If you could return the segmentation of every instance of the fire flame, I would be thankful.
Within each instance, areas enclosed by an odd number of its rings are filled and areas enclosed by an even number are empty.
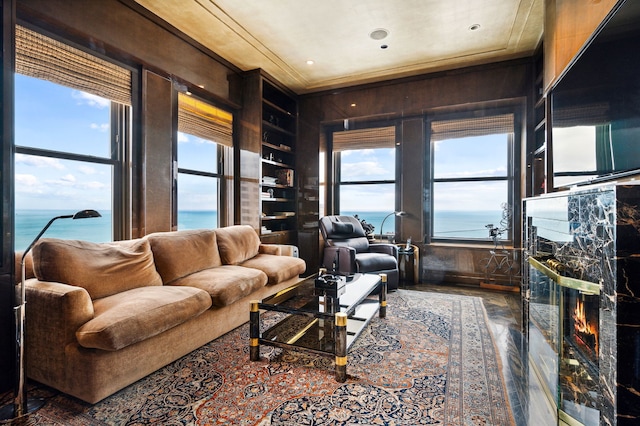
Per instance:
[[[597,324],[591,324],[587,319],[585,311],[585,307],[583,302],[577,299],[576,307],[573,314],[574,324],[574,328],[576,332],[576,336],[580,338],[581,335],[590,335],[594,337],[594,341],[595,343],[594,348],[595,354],[598,354],[598,328]],[[580,339],[585,343],[582,338]]]

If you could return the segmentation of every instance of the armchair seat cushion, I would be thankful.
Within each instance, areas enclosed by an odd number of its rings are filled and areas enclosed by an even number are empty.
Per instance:
[[[358,253],[356,256],[356,261],[358,268],[358,272],[364,273],[381,271],[386,270],[397,269],[397,261],[395,257],[380,253]]]
[[[211,306],[211,299],[206,292],[195,288],[162,286],[136,288],[99,299],[94,300],[94,318],[86,323],[77,330],[76,337],[80,345],[87,348],[93,348],[111,351],[115,351],[161,333],[201,314]]]

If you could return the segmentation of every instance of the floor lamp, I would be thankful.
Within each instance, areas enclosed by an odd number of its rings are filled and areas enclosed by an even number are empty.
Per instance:
[[[71,215],[63,215],[52,218],[29,245],[24,252],[21,258],[21,282],[18,294],[18,299],[13,309],[15,316],[15,371],[16,377],[15,382],[13,403],[8,404],[0,409],[0,421],[7,420],[17,419],[29,413],[36,411],[44,405],[44,400],[36,399],[28,399],[25,385],[26,373],[24,355],[25,319],[26,296],[25,283],[25,272],[26,274],[25,261],[26,255],[51,225],[55,221],[59,219],[76,219],[101,217],[100,213],[94,210],[83,210]]]
[[[383,236],[383,231],[382,233],[384,222],[385,224],[386,219],[393,215],[400,217],[405,216],[406,214],[406,212],[402,211],[395,211],[385,216],[385,217],[382,222],[380,230],[380,237],[382,240]]]

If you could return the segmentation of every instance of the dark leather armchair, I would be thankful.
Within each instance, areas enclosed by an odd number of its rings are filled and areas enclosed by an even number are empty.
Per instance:
[[[330,272],[334,271],[341,275],[352,275],[356,273],[386,273],[388,290],[394,290],[398,288],[399,273],[398,268],[398,247],[392,244],[370,244],[359,220],[351,216],[323,216],[318,223],[325,242],[322,259],[322,266]]]

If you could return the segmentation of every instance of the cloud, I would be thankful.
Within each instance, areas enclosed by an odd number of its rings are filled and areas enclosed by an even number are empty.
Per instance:
[[[100,132],[106,132],[110,129],[110,125],[109,123],[105,123],[101,124],[92,123],[90,126],[91,129],[97,130]]]
[[[97,190],[102,189],[106,187],[106,185],[100,182],[96,181],[90,181],[92,182],[87,182],[80,185],[80,188],[84,189]]]
[[[21,164],[41,168],[53,168],[59,170],[64,170],[65,166],[57,159],[53,158],[36,156],[32,156],[19,153],[15,155],[15,160],[16,164]]]
[[[86,165],[81,165],[78,167],[78,171],[79,171],[83,174],[88,175],[92,175],[97,173],[96,169],[90,166]]]
[[[37,177],[33,175],[29,174],[16,174],[15,177],[15,182],[16,186],[28,186],[32,187],[38,185],[39,183]]]
[[[76,182],[76,180],[75,176],[71,174],[68,174],[64,176],[59,179],[63,182],[74,183]]]
[[[109,107],[112,101],[100,97],[95,95],[80,91],[74,90],[72,93],[72,98],[76,100],[80,105],[87,105],[101,109]]]
[[[177,137],[178,143],[185,143],[189,142],[189,137],[188,135],[181,132],[178,132],[178,139]]]
[[[341,170],[341,177],[343,181],[357,180],[353,178],[365,176],[371,176],[376,177],[379,179],[381,175],[386,175],[390,172],[379,163],[375,161],[363,161],[356,163],[351,163],[343,164]]]

